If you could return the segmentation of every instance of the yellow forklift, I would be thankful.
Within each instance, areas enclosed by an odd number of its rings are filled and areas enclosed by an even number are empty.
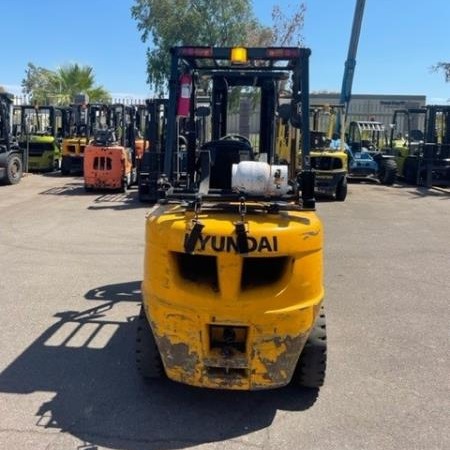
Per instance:
[[[61,175],[79,174],[83,174],[83,159],[85,148],[93,137],[96,130],[106,127],[108,106],[103,104],[90,104],[88,95],[76,95],[75,102],[69,109],[68,118],[68,129],[64,137],[62,144]]]
[[[316,389],[324,383],[326,364],[326,334],[323,277],[323,228],[315,210],[314,179],[309,152],[309,49],[293,47],[269,48],[189,47],[172,47],[169,100],[162,170],[153,177],[160,201],[147,215],[142,309],[137,322],[136,358],[138,370],[146,380],[166,376],[173,380],[195,386],[222,389],[258,390],[284,386],[291,382]],[[293,94],[290,103],[290,123],[301,131],[303,146],[301,168],[297,156],[282,162],[276,153],[275,124],[280,80],[287,80],[291,83]],[[227,124],[231,88],[245,93],[249,87],[259,90],[260,116],[258,142],[252,145],[246,137],[229,133]],[[197,95],[198,83],[207,81],[211,84],[210,113],[202,107],[202,118],[210,121],[211,134],[202,145],[198,140]],[[187,140],[187,163],[185,176],[177,177],[176,163],[179,146],[180,120]]]
[[[344,135],[345,125],[344,113],[345,105],[311,105],[310,112],[310,120],[312,121],[311,140],[311,165],[316,174],[316,192],[334,197],[338,201],[345,201],[347,194],[347,179],[348,155],[345,146],[345,139]],[[341,134],[334,133],[334,131],[339,118]]]

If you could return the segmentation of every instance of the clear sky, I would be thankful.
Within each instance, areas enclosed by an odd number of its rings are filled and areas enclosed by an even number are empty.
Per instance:
[[[0,84],[16,93],[20,92],[20,85],[28,61],[52,69],[70,61],[94,66],[97,81],[117,97],[136,96],[141,98],[149,95],[149,89],[146,83],[145,56],[146,45],[142,43],[134,21],[130,14],[131,0],[0,0],[0,41],[2,46],[0,64]],[[432,73],[429,67],[439,61],[450,61],[450,0],[366,0],[366,4],[358,51],[353,93],[364,94],[425,94],[429,103],[445,102],[450,97],[450,83],[446,83],[442,73]],[[304,44],[312,49],[310,84],[312,90],[339,91],[347,52],[355,4],[355,0],[305,0],[307,8],[304,32]],[[271,25],[271,9],[275,3],[289,11],[289,6],[297,4],[291,0],[253,0],[255,15],[266,25]]]

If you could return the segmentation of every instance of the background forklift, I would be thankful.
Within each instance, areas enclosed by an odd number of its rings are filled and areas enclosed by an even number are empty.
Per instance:
[[[326,361],[326,333],[323,306],[322,254],[323,236],[321,223],[314,211],[314,173],[311,169],[309,154],[309,48],[238,48],[176,47],[171,49],[171,71],[163,170],[159,175],[166,180],[166,189],[159,205],[151,210],[146,219],[146,242],[142,307],[137,329],[137,367],[145,379],[166,375],[173,380],[202,387],[253,390],[284,386],[292,380],[299,385],[317,388],[324,382]],[[275,145],[275,117],[278,100],[278,83],[288,77],[294,92],[290,105],[292,126],[301,129],[303,142],[302,165],[298,168],[298,150],[282,165]],[[257,142],[254,146],[243,136],[228,134],[227,122],[231,89],[240,89],[246,93],[251,86],[260,92],[260,128]],[[198,141],[197,92],[199,80],[209,83],[211,114],[202,116],[209,119],[211,133],[203,144]],[[184,177],[179,177],[176,171],[180,120],[187,140],[187,169]]]
[[[393,117],[390,143],[399,167],[399,173],[408,183],[422,185],[429,187],[435,185],[450,186],[450,105],[430,105],[424,108],[396,110]],[[396,139],[399,127],[402,121],[406,124],[407,134],[406,139]]]
[[[417,184],[417,155],[419,152],[419,147],[423,142],[425,138],[424,132],[426,112],[426,108],[395,109],[391,124],[390,146],[398,167],[398,176],[402,178],[407,182],[413,184]],[[400,132],[400,129],[406,130],[404,134]]]
[[[346,151],[344,131],[345,127],[344,111],[345,105],[313,105],[310,109],[310,120],[312,121],[311,140],[311,163],[312,167],[315,172],[316,184],[316,192],[333,196],[338,201],[345,201],[347,194],[347,177],[348,155]],[[340,144],[340,148],[331,148],[330,146],[338,118],[341,125]]]
[[[106,123],[107,105],[101,104],[89,104],[89,99],[87,95],[81,94],[76,96],[75,103],[69,108],[68,129],[67,135],[63,138],[62,148],[61,175],[69,175],[72,173],[82,174],[83,170],[83,158],[85,148],[94,135],[97,128],[104,128]]]
[[[336,117],[343,114],[344,105],[313,105],[310,109],[310,124],[312,128],[310,132],[311,166],[315,173],[315,189],[317,193],[333,197],[338,201],[344,201],[347,195],[347,173],[348,157],[346,153],[343,132],[340,141],[340,148],[334,149],[330,148],[333,132],[336,125]],[[297,130],[289,124],[290,106],[284,103],[278,109],[276,145],[280,161],[288,161],[292,152],[297,153],[301,146]],[[345,120],[341,117],[341,123],[345,124]]]
[[[138,169],[138,194],[140,202],[156,202],[160,196],[164,196],[165,184],[165,178],[162,177],[163,171],[163,167],[165,140],[167,125],[168,103],[168,99],[151,99],[146,102],[147,115],[146,115],[145,138],[145,150],[140,161]],[[179,153],[177,148],[176,154]]]
[[[348,135],[349,156],[348,173],[348,178],[356,180],[368,180],[377,181],[385,185],[391,185],[395,182],[397,175],[397,165],[394,157],[389,149],[386,132],[383,124],[375,121],[352,121],[349,126]]]
[[[146,140],[145,136],[148,119],[148,111],[146,105],[139,104],[135,106],[135,111],[134,115],[135,121],[135,139],[136,169],[139,174],[142,158],[146,147]]]
[[[106,126],[95,131],[94,138],[86,147],[84,154],[84,184],[86,192],[95,189],[110,189],[126,192],[127,188],[136,183],[137,179],[136,158],[136,111],[135,107],[116,104],[108,107],[108,122]]]
[[[21,114],[19,144],[24,154],[27,154],[27,166],[30,171],[51,171],[60,169],[61,151],[61,142],[62,134],[66,117],[65,111],[61,108],[50,106],[43,106],[21,105],[20,110]]]
[[[0,93],[0,182],[7,184],[17,184],[21,180],[23,172],[23,155],[22,151],[17,144],[12,138],[12,130],[11,125],[12,109],[13,95],[6,93]]]

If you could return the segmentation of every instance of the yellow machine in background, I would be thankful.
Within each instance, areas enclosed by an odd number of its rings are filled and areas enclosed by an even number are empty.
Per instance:
[[[311,136],[311,164],[316,174],[316,192],[332,196],[338,201],[345,201],[347,194],[347,184],[348,156],[345,148],[344,129],[345,131],[344,114],[344,105],[312,105],[310,109],[310,118],[312,127]],[[341,132],[340,135],[334,132],[338,115],[340,115]]]
[[[311,166],[315,173],[315,189],[317,193],[333,197],[338,201],[344,201],[347,195],[347,178],[348,156],[345,148],[344,133],[343,105],[312,105],[309,112],[310,124],[310,149]],[[297,129],[289,123],[290,105],[285,103],[278,108],[276,143],[277,152],[280,161],[288,161],[298,156],[303,146],[303,142]],[[340,137],[334,132],[338,114],[341,118],[342,130]]]
[[[108,109],[107,105],[99,104],[89,104],[89,100],[86,95],[82,95],[76,98],[77,102],[71,106],[68,112],[68,133],[64,138],[62,144],[61,175],[68,175],[72,173],[83,174],[83,164],[84,150],[94,136],[95,131],[106,127]]]
[[[309,123],[299,119],[309,111],[308,72],[309,48],[241,48],[237,62],[231,48],[177,47],[172,49],[171,80],[179,80],[170,85],[164,164],[150,180],[155,180],[154,192],[159,192],[160,202],[147,216],[142,310],[137,323],[137,367],[145,379],[157,378],[165,374],[172,380],[200,387],[253,390],[280,387],[292,381],[298,385],[317,388],[323,384],[326,366],[326,338],[323,277],[323,229],[314,209],[314,174],[309,164]],[[254,148],[245,136],[227,134],[227,98],[231,86],[245,88],[251,85],[260,89],[261,112],[258,144]],[[190,135],[187,142],[187,173],[181,180],[175,176],[178,144],[177,122],[182,116],[189,130],[196,120],[195,82],[205,76],[211,77],[211,138],[199,147],[197,139]],[[301,172],[296,158],[280,158],[275,147],[275,116],[278,94],[277,83],[291,76],[293,90],[301,93],[291,104],[291,123],[300,127],[304,141]]]

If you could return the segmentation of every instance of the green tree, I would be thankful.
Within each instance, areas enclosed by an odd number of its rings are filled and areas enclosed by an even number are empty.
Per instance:
[[[138,29],[141,33],[142,42],[149,42],[150,46],[147,50],[147,65],[148,83],[157,90],[161,90],[165,87],[169,74],[170,59],[169,54],[170,47],[178,45],[199,45],[222,46],[244,45],[251,46],[293,46],[298,45],[303,41],[302,32],[306,8],[303,3],[288,7],[289,14],[284,13],[278,5],[274,7],[272,13],[273,27],[268,27],[263,25],[254,17],[251,0],[136,0],[131,9],[132,17],[136,20]]]
[[[25,73],[25,78],[21,81],[22,91],[26,94],[31,96],[33,102],[40,104],[50,104],[49,97],[54,94],[54,79],[56,78],[56,74],[52,71],[42,67],[37,66],[32,63],[28,63]]]
[[[300,3],[295,5],[290,5],[285,9],[291,12],[289,14],[285,13],[278,5],[275,5],[272,10],[272,44],[278,46],[300,46],[303,42],[303,37],[302,32],[304,24],[306,9],[305,3]]]
[[[93,68],[87,65],[81,66],[77,63],[65,65],[54,71],[29,63],[26,70],[26,75],[22,82],[23,92],[31,96],[33,102],[40,104],[48,104],[67,105],[74,101],[74,96],[79,93],[87,93],[91,102],[110,100],[110,96],[107,90],[102,86],[96,86]]]
[[[170,63],[169,50],[171,46],[184,45],[231,46],[246,43],[247,29],[252,25],[258,24],[252,13],[251,0],[246,0],[136,0],[131,9],[132,17],[136,20],[143,42],[150,41],[150,47],[147,51],[147,65],[148,81],[156,90],[164,88],[168,77]]]
[[[435,71],[443,71],[444,73],[445,78],[446,82],[450,82],[450,63],[442,62],[440,62],[435,65],[431,68]]]

